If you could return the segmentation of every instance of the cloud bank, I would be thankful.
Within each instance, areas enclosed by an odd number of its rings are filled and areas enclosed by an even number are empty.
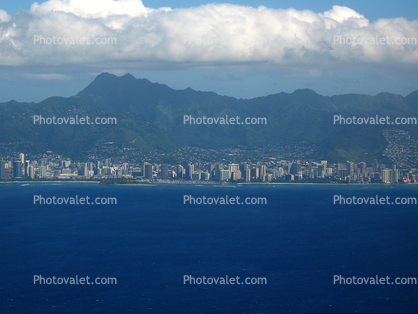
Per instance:
[[[404,18],[382,19],[372,23],[366,17],[347,7],[334,6],[328,11],[319,14],[308,10],[299,11],[294,9],[272,9],[262,6],[257,8],[227,4],[211,4],[182,9],[160,8],[146,8],[140,0],[94,0],[90,1],[76,0],[50,0],[42,4],[34,3],[29,12],[20,12],[14,16],[0,9],[0,66],[43,66],[48,67],[108,63],[127,63],[138,62],[154,64],[173,64],[183,66],[252,63],[266,63],[276,65],[304,65],[315,66],[339,64],[397,64],[416,65],[418,61],[418,20],[410,21]]]

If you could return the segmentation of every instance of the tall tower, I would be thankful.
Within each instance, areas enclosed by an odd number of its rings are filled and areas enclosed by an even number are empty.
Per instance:
[[[19,157],[20,161],[22,165],[25,163],[25,154],[21,153],[20,152]]]
[[[260,168],[259,173],[260,171],[260,177],[263,177],[267,174],[266,171],[267,170],[266,165],[261,165]]]
[[[152,165],[150,163],[146,162],[145,164],[144,162],[144,177],[148,179],[152,179],[153,173],[152,169]]]
[[[161,167],[161,178],[168,178],[168,164],[163,164]]]
[[[215,165],[211,164],[209,164],[208,167],[208,171],[210,175],[211,176],[215,175],[214,174]]]
[[[6,162],[2,161],[0,161],[0,180],[4,180],[6,179],[5,168]]]
[[[24,166],[25,164],[25,177],[29,177],[30,175],[29,176],[30,161],[28,160],[26,160]]]
[[[177,168],[177,177],[180,178],[184,178],[184,169],[182,165],[178,165]]]
[[[192,179],[192,177],[194,170],[194,165],[188,164],[186,168],[186,179]]]
[[[379,168],[379,164],[377,159],[375,159],[374,162],[374,172],[377,172]]]
[[[14,161],[13,164],[13,174],[14,178],[21,178],[22,176],[21,167],[22,165],[20,160],[16,161]]]
[[[32,179],[34,179],[35,175],[35,171],[33,166],[29,166],[28,174],[28,178],[29,177]]]
[[[45,166],[41,166],[39,169],[39,177],[43,178],[46,177],[46,168]]]

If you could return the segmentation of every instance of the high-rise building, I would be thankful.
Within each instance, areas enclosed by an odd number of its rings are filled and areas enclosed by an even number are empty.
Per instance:
[[[184,178],[185,174],[185,172],[183,166],[179,165],[177,167],[177,177],[180,178]]]
[[[338,171],[343,170],[347,170],[347,164],[345,163],[338,163],[337,169]]]
[[[355,167],[354,169],[354,163],[350,161],[347,161],[346,163],[346,167],[347,173],[351,175],[354,174]]]
[[[256,168],[252,168],[251,171],[251,178],[254,178],[256,181],[259,177],[259,169],[257,166]]]
[[[21,160],[17,160],[19,161],[14,161],[13,164],[13,177],[16,178],[21,178],[22,176],[21,167],[22,165]]]
[[[318,177],[320,178],[324,178],[325,176],[326,166],[325,168],[324,164],[319,164],[317,168],[318,168]]]
[[[245,163],[241,163],[243,164],[240,164],[240,168],[239,169],[242,173],[248,169],[249,167],[249,165]]]
[[[259,168],[259,174],[262,179],[267,173],[266,172],[267,168],[266,165],[260,165]]]
[[[46,168],[45,166],[41,166],[39,169],[39,177],[42,178],[46,177]]]
[[[6,178],[6,172],[5,170],[6,162],[2,161],[0,161],[0,180],[5,180]]]
[[[220,181],[224,181],[229,180],[230,176],[230,174],[229,170],[227,170],[221,169],[217,171],[218,176],[218,180]]]
[[[214,176],[215,165],[213,164],[209,164],[208,167],[208,173],[211,175],[209,176]]]
[[[161,167],[161,178],[168,178],[169,166],[167,164],[163,164]]]
[[[273,170],[273,177],[278,178],[280,178],[284,176],[284,169],[281,167],[280,166],[277,170],[277,168]]]
[[[333,168],[326,168],[326,176],[333,176]]]
[[[367,164],[364,162],[360,162],[360,169],[361,169],[360,173],[363,174],[366,172]]]
[[[230,172],[231,173],[240,169],[238,168],[240,167],[239,164],[229,164],[228,167],[228,169]]]
[[[157,174],[160,170],[160,168],[158,164],[154,163],[153,166],[153,167],[156,173],[157,171]]]
[[[391,174],[391,169],[386,168],[381,171],[382,182],[387,184],[392,183],[391,180],[392,179]]]
[[[379,164],[377,159],[375,159],[374,162],[373,166],[374,170],[374,172],[377,172],[379,168]]]
[[[313,166],[315,167],[311,167],[311,169],[310,178],[317,178],[319,175],[319,167],[317,166]]]
[[[248,168],[247,168],[244,173],[245,174],[245,178],[244,178],[246,182],[251,182],[251,170]]]
[[[395,169],[392,169],[391,172],[391,182],[394,183],[398,183],[399,177],[399,170]],[[395,167],[396,169],[396,166]]]
[[[231,180],[236,181],[241,179],[241,172],[242,171],[238,170],[231,173]]]
[[[295,175],[299,173],[302,169],[302,167],[300,163],[298,162],[296,163],[292,163],[289,169],[288,173]]]
[[[394,169],[384,168],[386,169],[382,169],[381,172],[382,183],[387,183],[385,184],[394,183],[398,183],[399,177],[399,171]]]
[[[25,177],[29,177],[30,176],[29,173],[30,162],[29,160],[25,160]]]
[[[34,179],[35,175],[35,171],[33,166],[29,166],[28,177],[31,177],[29,178]]]
[[[194,172],[192,175],[192,180],[195,181],[199,181],[201,178],[201,173],[199,172]]]
[[[23,166],[25,162],[25,154],[21,153],[20,152],[19,157],[20,161]]]
[[[190,179],[191,181],[192,177],[192,176],[194,172],[194,165],[188,164],[186,168],[186,179]]]
[[[152,179],[153,175],[152,165],[150,163],[146,162],[145,164],[144,162],[144,174],[145,178],[150,179]]]

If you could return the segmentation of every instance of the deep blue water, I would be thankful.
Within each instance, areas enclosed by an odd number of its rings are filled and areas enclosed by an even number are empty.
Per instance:
[[[29,184],[0,184],[0,191],[0,293],[0,313],[416,313],[418,306],[418,285],[333,285],[333,275],[364,277],[418,277],[418,205],[333,206],[333,194],[363,196],[418,197],[418,186],[357,186],[293,185],[221,187],[179,186],[168,185],[151,187],[117,186],[102,186],[91,184]],[[64,197],[68,196],[117,197],[118,205],[33,205],[33,195]],[[196,197],[237,196],[244,197],[266,197],[268,205],[183,205],[184,194]],[[33,275],[64,277],[80,276],[117,278],[117,285],[33,285]],[[267,277],[268,285],[183,285],[183,275],[214,277]]]

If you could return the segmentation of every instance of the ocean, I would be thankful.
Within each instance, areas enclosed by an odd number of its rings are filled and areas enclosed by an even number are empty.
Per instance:
[[[387,186],[379,185],[250,185],[220,186],[169,185],[147,186],[104,186],[86,183],[15,183],[0,185],[0,267],[0,307],[1,313],[414,313],[418,307],[418,284],[342,284],[334,282],[334,278],[387,278],[418,278],[418,205],[362,205],[334,204],[335,194],[346,198],[375,198],[418,197],[418,185]],[[35,196],[47,199],[81,197],[117,199],[117,204],[67,205],[33,203]],[[117,284],[52,284],[33,282],[39,278],[65,277],[116,278]],[[184,283],[185,278],[219,278],[266,278],[264,284],[196,284]],[[231,198],[265,200],[268,204],[184,204],[185,197],[218,199]]]

